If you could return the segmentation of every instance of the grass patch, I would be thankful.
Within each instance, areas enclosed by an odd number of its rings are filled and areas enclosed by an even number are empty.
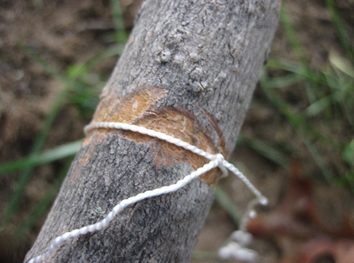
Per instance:
[[[347,57],[343,57],[333,52],[329,53],[329,64],[320,70],[312,69],[306,59],[297,33],[293,26],[289,17],[286,12],[286,6],[281,13],[281,23],[297,60],[287,61],[281,58],[272,58],[267,65],[260,80],[260,86],[265,97],[265,101],[256,101],[262,103],[267,107],[275,108],[285,121],[282,125],[291,125],[297,136],[309,153],[312,159],[307,161],[316,163],[322,178],[332,185],[340,185],[348,187],[354,194],[354,180],[353,165],[354,161],[353,148],[353,137],[347,134],[354,130],[354,103],[354,78],[353,49],[348,39],[334,1],[328,0],[326,4],[331,14],[333,24],[337,31],[340,42]],[[285,160],[298,155],[298,146],[290,141],[284,142],[279,151],[274,154],[274,148],[268,147],[274,143],[266,140],[241,137],[240,143],[244,144],[276,163],[283,166],[290,164]],[[286,96],[293,89],[306,95],[306,101],[294,102]],[[281,150],[284,148],[293,149],[291,153]]]
[[[8,176],[14,172],[20,172],[19,178],[16,182],[16,186],[11,196],[5,212],[1,220],[1,228],[6,227],[18,214],[25,189],[33,173],[33,169],[37,166],[50,163],[58,160],[67,159],[63,167],[56,177],[52,186],[38,203],[34,206],[26,219],[22,221],[15,232],[20,240],[27,235],[41,215],[46,212],[49,206],[53,200],[69,168],[72,158],[78,151],[82,141],[71,142],[43,151],[43,147],[47,141],[49,132],[53,129],[53,125],[64,105],[71,105],[75,107],[80,114],[81,118],[86,119],[91,118],[98,103],[98,98],[102,88],[107,80],[95,68],[98,63],[101,63],[107,58],[120,55],[124,48],[124,45],[128,35],[125,31],[123,24],[122,15],[118,1],[111,1],[112,12],[114,19],[115,30],[113,39],[114,41],[108,48],[95,54],[83,63],[79,63],[70,65],[64,70],[60,70],[41,56],[35,49],[25,45],[22,50],[31,60],[41,66],[49,77],[55,79],[61,83],[64,88],[60,92],[44,121],[43,125],[37,136],[31,149],[30,153],[27,157],[9,162],[0,164],[0,177]],[[41,1],[34,1],[39,3],[37,7],[40,8]]]

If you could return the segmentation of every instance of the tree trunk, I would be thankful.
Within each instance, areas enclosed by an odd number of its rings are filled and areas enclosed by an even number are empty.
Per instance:
[[[227,159],[233,149],[261,69],[267,57],[278,19],[279,5],[278,0],[250,0],[246,1],[224,0],[195,1],[177,0],[147,0],[143,4],[125,49],[111,77],[103,91],[93,121],[110,121],[131,123],[174,136],[211,153],[222,153]],[[57,236],[66,232],[102,220],[119,201],[147,190],[171,184],[205,164],[208,160],[168,143],[132,132],[102,129],[89,132],[71,168],[47,219],[34,245],[27,255],[26,260],[46,252],[48,244]],[[128,207],[104,230],[72,239],[62,244],[49,258],[48,262],[189,262],[200,231],[213,201],[214,187],[221,174],[220,169],[214,169],[183,188],[177,192],[144,200]]]

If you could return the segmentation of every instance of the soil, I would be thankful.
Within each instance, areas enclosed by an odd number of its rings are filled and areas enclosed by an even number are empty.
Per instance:
[[[31,151],[34,140],[43,126],[43,122],[64,87],[63,82],[54,77],[29,55],[25,47],[31,47],[51,65],[61,72],[65,72],[70,65],[82,63],[99,52],[112,46],[114,31],[114,25],[111,12],[110,1],[79,0],[75,1],[67,0],[0,0],[0,164],[27,156]],[[328,57],[330,52],[344,53],[324,1],[320,0],[312,1],[300,0],[298,1],[285,1],[285,5],[298,33],[298,38],[302,45],[311,67],[321,69],[329,64]],[[281,115],[266,99],[262,91],[257,89],[253,103],[249,111],[242,130],[243,135],[251,139],[265,139],[278,145],[289,140],[296,150],[296,156],[301,166],[301,173],[304,177],[317,178],[320,171],[294,130]],[[34,169],[25,190],[20,206],[20,211],[10,224],[0,229],[0,262],[22,262],[25,254],[33,243],[45,218],[45,213],[24,239],[19,240],[15,233],[16,228],[56,179],[58,172],[66,162],[57,161]],[[279,201],[290,174],[290,168],[284,168],[270,161],[244,144],[239,144],[232,158],[270,200],[270,207],[274,207]],[[89,122],[90,118],[80,113],[76,107],[67,103],[62,106],[45,143],[43,149],[46,149],[83,138],[83,126]],[[342,220],[344,211],[354,211],[352,197],[345,188],[331,187],[322,180],[314,181],[319,212],[329,225],[335,225]],[[195,251],[216,251],[227,242],[231,233],[237,229],[225,210],[215,203],[206,222]],[[230,176],[221,182],[241,211],[245,210],[247,203],[253,196],[235,179]],[[2,217],[18,181],[20,172],[0,176],[0,216]],[[296,58],[284,32],[280,25],[275,38],[271,56],[291,60]],[[354,9],[354,1],[350,0],[336,1],[350,39],[354,39],[354,19],[352,15]],[[279,262],[279,250],[274,242],[256,241],[254,245],[262,256],[262,262]],[[141,1],[121,0],[125,26],[128,31],[132,28],[135,15]],[[115,65],[118,56],[114,56],[99,63],[95,68],[102,78],[107,78]],[[295,86],[284,91],[284,97],[290,97],[298,102],[307,101],[299,87]],[[353,133],[347,130],[342,130],[333,135],[344,141],[349,141]],[[326,159],[330,165],[336,168],[335,157],[329,151]],[[193,259],[193,262],[219,262],[215,260]],[[302,103],[297,103],[300,110]]]

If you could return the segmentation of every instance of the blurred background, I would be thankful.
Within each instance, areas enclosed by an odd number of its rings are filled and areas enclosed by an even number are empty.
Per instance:
[[[306,0],[290,1],[283,1],[280,22],[268,61],[264,68],[246,119],[232,160],[270,200],[269,207],[260,212],[260,221],[253,230],[260,238],[249,245],[260,253],[261,262],[281,262],[288,257],[294,262],[303,262],[289,251],[310,258],[307,248],[310,244],[324,252],[306,262],[340,262],[345,253],[354,255],[354,231],[352,225],[354,218],[354,59],[354,0]],[[21,262],[37,235],[83,137],[83,127],[89,122],[98,102],[99,95],[123,49],[141,2],[132,0],[76,0],[0,0],[0,262]],[[218,249],[230,242],[230,234],[237,229],[240,217],[253,195],[236,179],[230,176],[222,180],[216,190],[216,199],[201,235],[191,262],[241,262],[236,260],[223,260],[218,257]],[[324,239],[335,249],[345,242],[347,249],[343,251],[322,247]],[[280,218],[285,218],[293,230],[282,231]],[[293,204],[298,204],[295,211],[288,211]],[[266,224],[271,217],[272,226]]]

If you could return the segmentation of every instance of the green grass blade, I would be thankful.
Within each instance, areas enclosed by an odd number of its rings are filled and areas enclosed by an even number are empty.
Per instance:
[[[42,154],[21,159],[12,162],[1,164],[0,167],[0,174],[3,174],[13,172],[17,170],[22,169],[26,167],[32,167],[40,165],[61,159],[67,157],[71,156],[76,154],[80,148],[82,140],[78,140],[70,143],[64,144],[59,146],[43,152]]]
[[[217,202],[221,205],[228,214],[232,220],[234,224],[238,226],[240,222],[240,218],[241,218],[239,210],[238,210],[233,201],[228,195],[221,185],[219,184],[218,184],[215,189],[215,198]]]
[[[287,119],[294,128],[310,153],[312,157],[321,171],[325,179],[329,182],[333,181],[334,176],[332,172],[329,168],[314,144],[313,144],[309,138],[321,139],[339,150],[340,148],[335,142],[330,140],[328,136],[324,136],[320,133],[316,131],[308,125],[308,123],[304,117],[300,115],[295,113],[288,104],[279,97],[275,95],[268,89],[263,88],[264,91],[268,99],[273,103]],[[262,80],[261,82],[260,82],[262,87]]]
[[[238,140],[238,144],[243,145],[247,145],[247,146],[271,161],[285,168],[288,168],[290,163],[289,160],[284,153],[272,146],[268,143],[264,141],[255,139],[254,138],[250,139],[246,137],[241,134]]]
[[[260,78],[260,84],[267,98],[272,102],[274,106],[278,108],[283,115],[287,118],[292,125],[298,129],[300,129],[308,135],[313,137],[332,147],[336,150],[340,150],[342,146],[337,142],[331,139],[331,136],[325,134],[320,132],[310,125],[307,125],[308,123],[307,119],[302,115],[295,112],[280,96],[276,96],[274,92],[263,84],[265,80]]]
[[[349,186],[353,194],[354,192],[354,171],[352,171],[348,173],[344,176],[344,183],[345,185],[349,185]]]
[[[128,37],[128,35],[126,31],[125,30],[121,8],[120,3],[118,0],[110,0],[110,3],[112,12],[113,20],[115,28],[116,33],[115,34],[116,41],[119,43],[124,43],[127,41]]]
[[[289,74],[284,76],[278,77],[274,77],[270,79],[267,79],[263,84],[265,88],[273,89],[278,88],[284,88],[288,86],[293,85],[300,82],[303,78],[297,74]]]
[[[316,81],[312,81],[311,85],[305,82],[304,85],[305,85],[308,99],[311,103],[315,101],[322,96],[323,91],[316,83],[318,80],[317,73],[310,69],[308,61],[305,58],[305,54],[299,41],[298,42],[299,37],[297,35],[293,26],[286,13],[284,3],[281,12],[280,19],[283,26],[288,39],[297,58],[300,63],[300,74],[312,79],[316,79]]]
[[[326,0],[326,3],[329,10],[330,11],[333,23],[338,33],[339,39],[347,55],[354,64],[354,54],[352,46],[344,30],[344,25],[339,15],[334,1],[332,0]]]
[[[23,49],[26,54],[29,55],[32,60],[36,62],[43,67],[44,71],[48,73],[51,76],[63,82],[67,83],[67,79],[68,80],[66,76],[58,70],[51,64],[40,56],[34,49],[28,46],[24,46]]]
[[[66,76],[68,76],[63,78],[67,79],[69,78],[72,79],[76,79],[82,76],[90,73],[98,63],[107,58],[118,56],[122,53],[124,48],[124,44],[119,44],[117,49],[117,45],[111,46],[102,51],[95,54],[82,64],[76,64],[69,66],[66,70]]]
[[[16,230],[16,234],[19,238],[23,238],[27,236],[28,232],[32,229],[33,225],[37,222],[38,218],[46,212],[50,204],[51,204],[55,197],[69,169],[72,162],[72,158],[66,162],[66,164],[59,173],[54,183],[44,196],[37,204],[27,217],[20,225]]]
[[[291,22],[290,21],[287,14],[286,13],[285,5],[283,4],[280,14],[280,20],[288,39],[297,58],[300,62],[304,71],[307,71],[308,68],[307,63],[304,57],[304,53],[303,52],[302,47],[299,41],[296,33]]]
[[[326,85],[326,82],[321,74],[315,71],[308,68],[306,71],[303,70],[301,65],[297,62],[292,62],[281,60],[283,61],[272,59],[274,60],[269,60],[267,63],[267,68],[270,69],[275,69],[287,71],[287,72],[296,74],[300,79],[309,81],[310,82],[314,84],[321,85]],[[271,81],[271,79],[269,80],[266,81]]]
[[[325,96],[314,102],[305,109],[305,112],[304,112],[307,117],[313,117],[319,114],[331,106],[331,100],[330,96]]]
[[[354,139],[349,143],[347,144],[343,151],[343,158],[351,168],[352,169],[354,169]]]
[[[58,96],[54,104],[45,120],[42,128],[37,137],[31,150],[30,158],[35,158],[39,153],[46,139],[50,129],[65,99],[68,88],[64,87]],[[16,214],[19,208],[19,203],[23,193],[25,187],[28,181],[32,171],[32,167],[26,167],[21,174],[11,198],[3,218],[2,223],[7,224],[11,219],[14,214]]]
[[[350,126],[354,127],[354,118],[353,114],[354,110],[354,103],[353,105],[354,97],[354,84],[349,77],[342,75],[344,74],[339,74],[338,76],[333,73],[325,73],[324,76],[328,84],[328,86],[331,92],[330,97],[332,101],[333,114],[335,118],[341,118],[342,116],[349,122]]]

